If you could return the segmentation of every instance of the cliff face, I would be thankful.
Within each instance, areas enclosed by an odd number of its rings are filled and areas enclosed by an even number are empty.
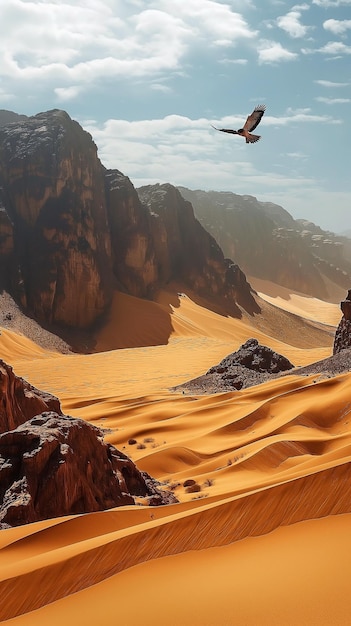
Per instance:
[[[294,220],[288,212],[278,205],[267,202],[260,202],[252,196],[242,196],[227,192],[214,192],[194,191],[181,187],[180,191],[184,198],[192,203],[196,216],[204,227],[215,237],[225,254],[231,258],[249,275],[273,281],[286,287],[321,298],[327,298],[328,295],[323,276],[327,276],[331,281],[343,287],[348,288],[351,269],[345,237],[339,237],[323,230],[311,223],[303,220]]]
[[[13,224],[13,253],[16,260],[7,276],[8,286],[22,303],[39,321],[81,327],[88,327],[106,307],[111,296],[111,251],[104,190],[104,172],[96,152],[96,147],[87,133],[64,112],[55,110],[0,127],[0,185],[2,189],[3,217],[0,235],[0,255],[9,254],[12,243],[9,224]],[[6,251],[1,246],[1,240],[7,241]]]
[[[197,293],[204,296],[220,298],[227,303],[228,310],[234,315],[239,313],[237,302],[249,310],[259,312],[259,309],[251,293],[251,288],[240,268],[229,259],[225,259],[222,250],[211,235],[204,229],[196,218],[191,204],[183,198],[177,189],[169,184],[141,187],[138,192],[141,201],[148,209],[150,215],[151,231],[156,261],[159,271],[159,280],[166,283],[173,279],[180,279]]]
[[[146,208],[141,204],[136,191],[129,178],[117,170],[109,170],[105,175],[112,247],[113,270],[118,285],[123,291],[138,297],[151,297],[156,287],[159,283],[162,272],[159,268],[155,252],[150,214]]]
[[[156,289],[165,285],[172,280],[178,280],[183,282],[200,295],[211,297],[222,298],[231,314],[240,315],[237,303],[252,311],[259,311],[243,272],[228,259],[225,259],[220,247],[195,218],[193,209],[190,203],[185,201],[177,189],[169,184],[146,186],[136,191],[128,178],[116,170],[106,172],[109,217],[111,228],[112,249],[114,274],[120,287],[125,291],[139,297],[152,297]]]

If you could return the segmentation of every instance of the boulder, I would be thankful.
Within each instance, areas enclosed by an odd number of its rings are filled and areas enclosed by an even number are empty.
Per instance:
[[[207,374],[216,373],[222,374],[230,372],[231,368],[239,365],[254,371],[262,373],[275,374],[286,371],[294,367],[290,361],[282,355],[273,351],[269,348],[260,344],[256,338],[250,338],[237,351],[232,353],[223,359],[219,364],[214,366],[208,370]]]
[[[147,474],[139,471],[133,462],[124,454],[103,440],[103,431],[82,420],[50,411],[36,416],[15,429],[0,435],[0,523],[4,526],[15,526],[53,517],[98,511],[124,505],[134,505],[138,497],[143,498],[143,503],[153,505],[167,504],[176,500],[173,494],[161,491],[158,483]]]
[[[173,388],[174,391],[179,391],[196,394],[209,393],[216,393],[234,390],[244,389],[261,383],[271,378],[279,375],[293,369],[293,364],[285,357],[265,346],[260,345],[256,338],[251,338],[244,343],[237,351],[232,353],[226,357],[218,364],[212,367],[203,375]]]

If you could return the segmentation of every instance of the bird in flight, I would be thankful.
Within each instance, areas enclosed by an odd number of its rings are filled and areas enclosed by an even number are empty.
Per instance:
[[[232,134],[236,134],[245,137],[247,143],[254,143],[260,140],[260,135],[251,134],[251,132],[257,127],[261,120],[264,114],[266,107],[265,105],[257,105],[254,110],[247,118],[243,128],[236,130],[221,128],[217,128],[211,125],[215,130]]]

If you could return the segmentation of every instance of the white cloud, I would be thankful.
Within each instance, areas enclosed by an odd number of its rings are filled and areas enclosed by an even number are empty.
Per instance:
[[[349,46],[341,42],[337,42],[333,41],[335,42],[328,42],[326,45],[319,49],[319,53],[320,52],[324,54],[333,54],[331,55],[338,54],[336,55],[342,54],[340,55],[347,54],[351,54],[351,46]]]
[[[249,62],[247,61],[249,60],[240,58],[236,59],[230,59],[227,58],[219,60],[219,63],[224,64],[243,65],[245,65]]]
[[[314,82],[319,85],[327,88],[342,87],[348,86],[351,83],[345,82],[336,82],[325,80],[315,80]]]
[[[58,87],[54,89],[55,94],[56,94],[59,101],[63,102],[68,101],[74,99],[81,93],[81,89],[79,87],[75,86],[71,86],[69,87],[64,87],[62,88]]]
[[[150,88],[155,91],[159,91],[163,93],[171,93],[172,91],[172,90],[168,85],[161,83],[154,82],[156,83],[150,83]]]
[[[323,29],[328,30],[337,35],[342,35],[346,33],[348,29],[351,29],[351,20],[342,20],[328,19],[330,20],[326,20],[323,24]]]
[[[240,6],[239,2],[224,3],[213,0],[156,0],[152,1],[92,0],[67,0],[63,2],[56,0],[1,0],[0,75],[10,83],[15,80],[17,85],[35,80],[38,89],[42,85],[49,89],[57,88],[56,95],[61,98],[74,97],[74,89],[85,86],[92,88],[98,83],[118,77],[128,80],[158,78],[178,73],[187,64],[191,64],[190,52],[206,50],[211,47],[232,47],[241,42],[250,42],[258,33],[249,26],[242,14],[234,11],[232,6]],[[243,6],[250,6],[249,0]]]
[[[351,101],[351,99],[349,98],[336,98],[320,97],[316,97],[315,99],[320,102],[330,105],[335,104],[339,104],[350,103]]]
[[[260,64],[269,64],[276,63],[284,61],[290,61],[294,60],[298,57],[297,53],[291,52],[283,47],[279,42],[270,41],[266,40],[262,40],[258,47],[258,59]]]
[[[305,154],[300,152],[292,152],[290,153],[286,153],[286,157],[287,156],[291,158],[299,160],[302,159],[307,159],[308,157],[309,156]]]
[[[232,45],[241,39],[252,39],[257,35],[257,31],[251,30],[243,16],[239,13],[232,11],[230,5],[212,0],[174,0],[170,3],[169,0],[158,0],[157,4],[165,11],[168,11],[182,18],[186,23],[191,25],[195,30],[196,36],[209,38],[208,41],[218,45]]]
[[[266,125],[280,126],[284,126],[292,124],[301,123],[311,123],[334,124],[339,124],[343,122],[339,119],[326,115],[319,115],[311,114],[309,108],[301,109],[296,109],[288,108],[285,114],[277,117],[266,115],[264,119]]]
[[[325,7],[323,8],[335,7],[346,6],[351,5],[351,0],[312,0],[312,4],[316,4],[318,6]]]
[[[295,9],[291,11],[285,15],[277,18],[277,23],[278,27],[282,29],[286,32],[293,38],[298,38],[305,37],[310,27],[305,25],[301,24],[300,20],[301,16],[301,12]]]
[[[324,45],[323,47],[314,49],[301,49],[302,54],[311,54],[320,53],[334,56],[336,58],[342,58],[343,55],[351,54],[351,47],[341,42],[331,41]]]

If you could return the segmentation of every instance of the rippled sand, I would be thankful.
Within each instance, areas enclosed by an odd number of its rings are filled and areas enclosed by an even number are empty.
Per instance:
[[[209,309],[189,294],[163,293],[156,304],[117,294],[107,325],[97,333],[97,350],[109,350],[89,355],[61,355],[41,349],[23,336],[4,329],[0,337],[1,356],[34,385],[60,396],[63,411],[109,429],[105,438],[124,451],[144,470],[174,488],[180,504],[163,507],[128,507],[92,514],[46,521],[0,532],[0,618],[12,624],[103,624],[107,621],[128,625],[260,626],[349,625],[351,604],[348,591],[351,539],[351,398],[350,393],[351,373],[323,380],[312,377],[290,376],[241,391],[209,396],[186,396],[169,392],[168,388],[200,375],[251,337],[287,356],[295,365],[306,365],[331,355],[334,328],[341,316],[339,306],[287,293],[266,284],[260,294],[270,305],[265,324],[247,315],[238,321]],[[294,307],[284,340],[284,326],[289,318],[280,316],[282,298]],[[202,487],[197,493],[187,493],[182,483],[191,477]],[[308,318],[305,346],[301,330],[304,316]],[[127,445],[132,436],[143,446]],[[318,321],[318,328],[311,327],[310,320]]]

